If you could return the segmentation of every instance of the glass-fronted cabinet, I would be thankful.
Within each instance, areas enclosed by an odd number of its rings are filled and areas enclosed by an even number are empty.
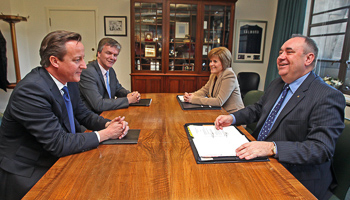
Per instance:
[[[233,34],[234,12],[236,0],[215,0],[209,1],[205,0],[201,1],[197,0],[182,1],[168,0],[131,0],[131,47],[132,71],[131,75],[132,79],[132,90],[136,90],[142,93],[151,92],[192,92],[199,89],[205,84],[209,77],[210,73],[208,53],[213,48],[221,46],[225,46],[232,51]]]
[[[196,34],[197,12],[197,4],[182,4],[170,3],[170,16],[169,39],[169,71],[195,71],[195,54]]]
[[[135,20],[134,27],[134,45],[135,43],[134,52],[134,67],[135,71],[162,71],[162,26],[163,22],[162,18],[163,10],[162,3],[142,3],[138,2],[133,5],[135,5],[134,20]]]
[[[231,5],[224,6],[226,5],[205,5],[203,29],[204,35],[203,39],[202,58],[202,71],[210,71],[208,54],[212,48],[223,46],[229,48],[230,27],[231,19]]]

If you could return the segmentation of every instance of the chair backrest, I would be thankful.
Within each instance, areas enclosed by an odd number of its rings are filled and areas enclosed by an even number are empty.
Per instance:
[[[252,90],[248,92],[247,92],[244,97],[243,100],[244,106],[247,106],[253,104],[259,100],[260,98],[264,93],[263,91],[256,90]],[[253,124],[249,124],[246,126],[246,130],[250,133],[251,133],[255,130],[256,124],[257,123],[251,123]]]
[[[345,128],[342,133],[338,139],[335,150],[335,152],[333,160],[333,163],[336,179],[337,177],[338,185],[333,192],[339,199],[345,199],[345,197],[350,186],[350,157],[349,153],[350,139],[350,120],[345,118],[344,122],[345,124]]]
[[[242,97],[243,98],[248,91],[253,90],[257,90],[259,85],[260,79],[260,77],[258,73],[252,72],[240,72],[239,74],[238,72],[237,78],[240,86],[240,90]]]

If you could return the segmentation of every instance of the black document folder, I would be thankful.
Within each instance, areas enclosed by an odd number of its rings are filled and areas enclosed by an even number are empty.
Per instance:
[[[137,144],[138,142],[139,135],[140,133],[140,129],[130,129],[125,137],[121,139],[112,139],[104,141],[100,144]]]
[[[221,110],[221,107],[219,106],[213,106],[205,105],[193,104],[186,102],[182,102],[179,97],[179,96],[183,96],[181,95],[177,95],[177,99],[183,111],[184,110]]]
[[[190,132],[188,128],[189,125],[215,125],[212,123],[188,123],[184,125],[185,130],[187,134],[195,159],[197,163],[198,164],[202,164],[221,163],[227,163],[246,162],[254,162],[269,161],[268,157],[258,157],[250,160],[242,159],[236,156],[223,156],[213,157],[210,159],[202,159],[199,155],[193,140],[193,137]],[[239,129],[237,129],[240,133],[246,137]],[[249,141],[250,141],[248,138],[246,139]]]
[[[150,105],[152,101],[152,99],[140,99],[140,101],[136,103],[132,103],[128,105],[130,106],[150,106]]]

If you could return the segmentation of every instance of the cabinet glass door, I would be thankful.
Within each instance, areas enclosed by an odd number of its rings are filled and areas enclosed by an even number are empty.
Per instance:
[[[197,5],[187,4],[181,4],[172,3],[170,6],[170,27],[169,42],[170,40],[169,49],[169,71],[195,71],[195,42],[197,18]]]
[[[134,29],[135,41],[135,70],[144,71],[162,71],[162,19],[162,3],[140,3],[136,2],[135,5],[135,25]]]
[[[216,47],[223,46],[228,48],[229,34],[230,26],[231,6],[209,5],[205,5],[204,18],[203,28],[204,32],[203,43],[203,47],[202,56],[203,54],[202,63],[202,71],[210,71],[208,54],[211,49]]]

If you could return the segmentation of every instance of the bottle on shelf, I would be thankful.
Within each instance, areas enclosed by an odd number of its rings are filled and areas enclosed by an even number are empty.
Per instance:
[[[174,63],[173,59],[170,63],[170,67],[169,65],[170,71],[174,71]]]

